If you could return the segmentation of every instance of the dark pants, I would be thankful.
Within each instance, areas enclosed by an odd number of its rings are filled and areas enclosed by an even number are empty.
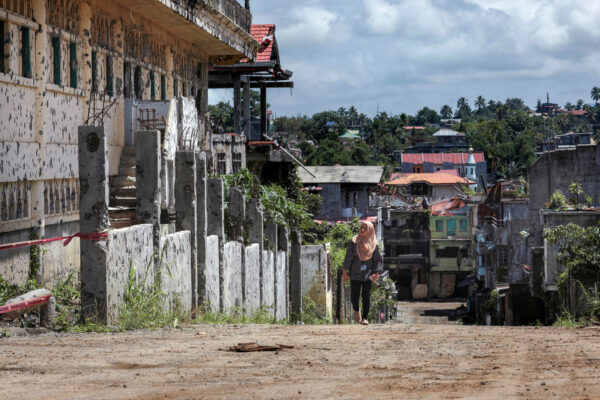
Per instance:
[[[369,308],[370,306],[370,293],[372,284],[371,280],[361,281],[355,280],[351,280],[351,300],[354,311],[357,312],[359,311],[359,298],[361,295],[361,289],[362,291],[362,319],[368,319]]]

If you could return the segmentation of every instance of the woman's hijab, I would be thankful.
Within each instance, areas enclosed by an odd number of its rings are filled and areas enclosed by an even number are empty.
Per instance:
[[[358,256],[360,260],[365,261],[370,260],[377,246],[377,241],[375,231],[373,224],[369,221],[366,221],[361,224],[361,229],[366,226],[367,232],[363,237],[360,233],[352,238],[352,241],[356,244],[356,248]]]

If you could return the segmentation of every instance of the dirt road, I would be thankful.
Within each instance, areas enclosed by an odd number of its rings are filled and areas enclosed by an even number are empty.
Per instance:
[[[545,398],[600,399],[600,329],[571,329],[544,327],[492,327],[449,325],[413,325],[394,323],[385,325],[357,326],[288,326],[244,325],[221,326],[203,325],[176,329],[108,334],[50,334],[31,337],[0,338],[0,398],[7,399],[260,399],[399,398],[430,399]],[[218,350],[238,343],[252,341],[267,344],[288,344],[296,347],[277,352],[233,353]]]

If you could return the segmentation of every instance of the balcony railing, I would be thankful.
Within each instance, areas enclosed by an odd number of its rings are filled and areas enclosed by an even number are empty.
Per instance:
[[[242,6],[235,0],[207,0],[207,3],[214,9],[228,18],[238,26],[246,32],[250,33],[250,29],[252,21],[251,13]]]

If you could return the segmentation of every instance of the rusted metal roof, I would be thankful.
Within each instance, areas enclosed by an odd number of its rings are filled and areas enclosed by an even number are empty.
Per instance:
[[[305,168],[317,177],[311,176],[308,172],[302,169],[298,169],[298,175],[303,184],[342,183],[356,183],[379,184],[383,171],[383,167],[379,166],[308,166]]]
[[[432,185],[441,185],[464,184],[475,184],[477,183],[468,179],[453,175],[442,173],[412,173],[414,174],[409,174],[401,178],[386,182],[387,185],[409,185],[413,183],[426,183]]]

